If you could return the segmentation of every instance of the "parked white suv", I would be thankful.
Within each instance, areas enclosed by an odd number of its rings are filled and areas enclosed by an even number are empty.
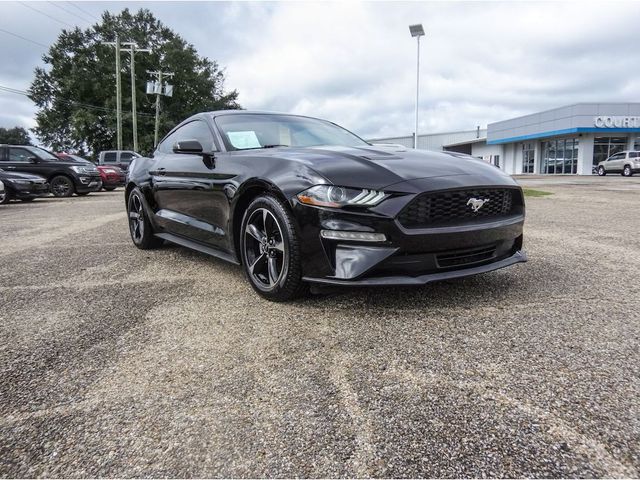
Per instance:
[[[106,151],[100,152],[98,159],[98,165],[113,165],[117,166],[123,170],[127,172],[129,165],[133,159],[134,159],[142,156],[135,151],[117,150]]]
[[[636,173],[640,172],[640,151],[623,151],[613,155],[604,161],[600,162],[598,165],[597,171],[598,175],[603,176],[609,173],[620,173],[624,176],[628,176],[629,177]]]

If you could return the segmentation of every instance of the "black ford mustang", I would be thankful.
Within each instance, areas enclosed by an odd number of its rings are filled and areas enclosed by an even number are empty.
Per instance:
[[[178,125],[162,140],[151,158],[137,158],[130,167],[125,195],[131,236],[137,248],[154,248],[166,240],[242,265],[254,289],[268,299],[282,301],[300,295],[309,283],[344,285],[414,285],[482,273],[526,261],[523,245],[524,200],[521,188],[507,174],[479,160],[440,153],[372,145],[331,122],[300,116],[242,111],[223,111],[198,114]]]

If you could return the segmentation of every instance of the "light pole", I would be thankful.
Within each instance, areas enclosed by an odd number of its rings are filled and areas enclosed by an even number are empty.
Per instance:
[[[418,24],[409,26],[411,36],[417,38],[417,67],[416,90],[415,115],[414,147],[414,149],[417,149],[418,143],[418,134],[419,102],[419,89],[420,67],[420,37],[425,35],[425,33],[422,24]]]

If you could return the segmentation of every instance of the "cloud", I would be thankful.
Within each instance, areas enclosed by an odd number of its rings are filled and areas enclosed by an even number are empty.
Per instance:
[[[245,108],[299,113],[328,118],[365,137],[407,135],[413,131],[416,41],[409,36],[408,24],[423,22],[427,35],[421,41],[420,133],[459,130],[567,104],[586,101],[633,101],[640,98],[638,71],[640,52],[637,48],[637,26],[640,15],[640,3],[543,2],[372,2],[184,3],[127,3],[128,8],[149,7],[162,21],[193,43],[200,53],[218,61],[227,71],[227,87],[239,89],[241,103]],[[25,89],[43,48],[5,35],[0,46],[1,59],[9,54],[10,64],[0,69],[0,84]],[[17,4],[3,4],[0,8],[9,12],[0,22],[0,28],[18,29],[37,41],[47,44],[54,40],[60,25]],[[0,118],[2,126],[29,121],[27,99],[13,98],[8,102],[22,105],[12,117],[10,107]],[[118,3],[82,3],[83,7],[97,16],[102,9],[117,11],[126,5]],[[59,16],[63,14],[52,5],[36,3],[35,7]],[[9,94],[0,94],[4,107]]]

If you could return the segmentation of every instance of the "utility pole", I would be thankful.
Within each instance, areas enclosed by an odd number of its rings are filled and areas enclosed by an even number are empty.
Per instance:
[[[130,65],[131,75],[131,87],[132,109],[133,145],[134,151],[138,151],[137,119],[136,87],[135,66],[135,52],[143,52],[150,53],[151,49],[144,49],[138,48],[138,45],[134,42],[124,42],[121,44],[130,47],[121,50],[124,52],[129,52],[131,61]]]
[[[160,95],[172,96],[172,87],[169,85],[163,84],[163,78],[166,77],[172,78],[175,74],[171,72],[153,71],[147,71],[147,73],[156,76],[158,82],[151,82],[153,85],[148,84],[147,93],[154,93],[156,96],[156,106],[154,136],[154,147],[156,147],[158,143],[159,129],[160,101]]]
[[[117,33],[115,42],[102,42],[107,45],[115,46],[116,62],[116,89],[117,103],[116,107],[117,123],[117,149],[122,151],[122,103],[121,80],[121,64],[120,59],[121,45],[119,36]]]

